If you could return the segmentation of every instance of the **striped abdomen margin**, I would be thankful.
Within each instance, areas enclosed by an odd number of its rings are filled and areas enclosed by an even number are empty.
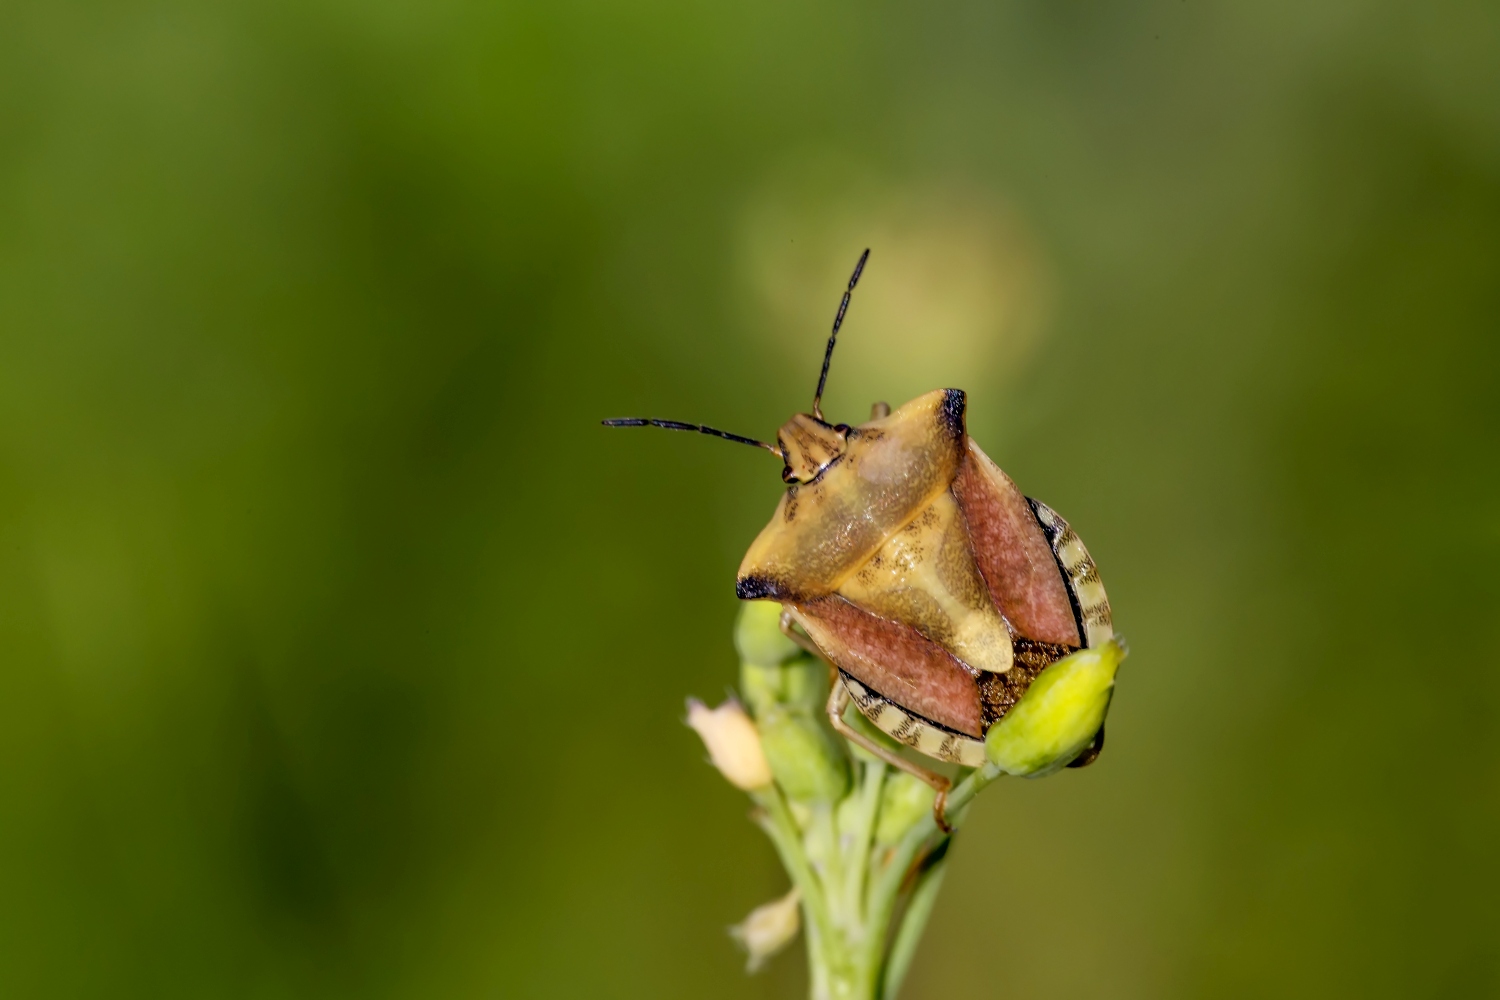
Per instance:
[[[1060,515],[1038,500],[1027,499],[1062,571],[1080,636],[1088,648],[1101,645],[1113,637],[1111,609],[1096,566],[1080,538]],[[840,676],[852,700],[863,715],[888,735],[930,757],[970,767],[982,766],[986,761],[984,741],[959,733],[905,709],[865,686],[841,669]]]
[[[984,741],[954,731],[905,710],[862,684],[846,673],[839,671],[842,681],[859,711],[877,727],[895,739],[930,757],[968,767],[980,767],[986,762]]]
[[[1027,500],[1053,551],[1066,583],[1080,635],[1086,647],[1098,647],[1113,637],[1111,609],[1096,566],[1079,537],[1061,516],[1041,502],[1028,496]]]

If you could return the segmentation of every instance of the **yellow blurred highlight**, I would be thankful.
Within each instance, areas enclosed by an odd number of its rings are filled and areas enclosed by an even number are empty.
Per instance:
[[[897,405],[930,389],[1007,382],[1023,370],[1041,332],[1049,282],[1040,256],[1015,217],[990,190],[937,177],[902,183],[874,180],[845,165],[816,162],[777,174],[749,202],[742,221],[742,270],[766,318],[753,326],[780,346],[790,369],[805,368],[813,375],[840,296],[859,252],[867,246],[873,250],[847,318],[828,388],[839,420],[864,420],[861,410],[877,397]]]

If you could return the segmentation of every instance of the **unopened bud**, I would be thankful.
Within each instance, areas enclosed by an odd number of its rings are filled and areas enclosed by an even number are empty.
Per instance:
[[[780,630],[781,605],[774,601],[757,600],[744,602],[741,607],[735,630],[735,644],[742,660],[749,663],[771,666],[777,665],[800,654],[801,648]]]
[[[755,725],[738,702],[730,700],[711,710],[699,700],[689,698],[687,704],[687,724],[695,730],[703,740],[713,764],[730,782],[743,790],[750,791],[771,785],[772,775]]]
[[[754,973],[771,957],[793,940],[800,929],[800,891],[794,887],[787,895],[756,908],[741,923],[730,928],[729,934],[747,953],[747,972]]]
[[[844,796],[849,780],[847,758],[833,735],[814,715],[794,709],[774,706],[759,715],[759,728],[764,752],[777,781],[790,798],[806,802],[835,802]]]
[[[876,841],[883,844],[893,844],[900,840],[910,828],[923,818],[931,814],[935,792],[928,784],[906,773],[894,770],[885,780],[875,832]]]
[[[759,717],[776,706],[789,706],[808,713],[820,713],[828,693],[829,671],[826,665],[805,655],[800,655],[779,665],[758,664],[748,661],[742,662],[740,669],[740,690],[753,712]]]
[[[1087,748],[1105,720],[1114,685],[1114,677],[1126,651],[1118,641],[1112,640],[1099,647],[1081,650],[1050,665],[1033,681],[1023,696],[986,735],[986,753],[990,760],[1007,774],[1028,777],[1042,777],[1065,766]]]

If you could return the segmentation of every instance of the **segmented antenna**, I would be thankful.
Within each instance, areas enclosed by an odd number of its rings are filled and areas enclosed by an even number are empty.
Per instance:
[[[600,421],[604,426],[617,427],[630,427],[651,426],[672,430],[697,432],[739,443],[766,449],[779,458],[783,457],[779,449],[763,441],[734,434],[703,425],[675,421],[646,418],[613,418]]]
[[[852,293],[858,281],[871,250],[867,247],[860,256],[839,306],[825,352],[822,368],[813,403],[812,414],[818,420],[822,421],[821,398],[825,387],[832,355],[838,334],[851,300]]]

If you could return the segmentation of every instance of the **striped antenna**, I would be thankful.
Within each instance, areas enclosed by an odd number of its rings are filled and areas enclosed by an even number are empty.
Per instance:
[[[604,426],[615,427],[638,427],[649,426],[672,430],[697,432],[735,442],[765,449],[779,458],[783,457],[780,449],[760,440],[734,434],[703,425],[683,422],[648,418],[613,418],[600,421]]]
[[[860,256],[840,303],[826,348],[819,380],[813,403],[812,415],[822,422],[821,402],[837,337],[846,313],[851,301],[852,293],[860,277],[871,250],[867,247]]]

